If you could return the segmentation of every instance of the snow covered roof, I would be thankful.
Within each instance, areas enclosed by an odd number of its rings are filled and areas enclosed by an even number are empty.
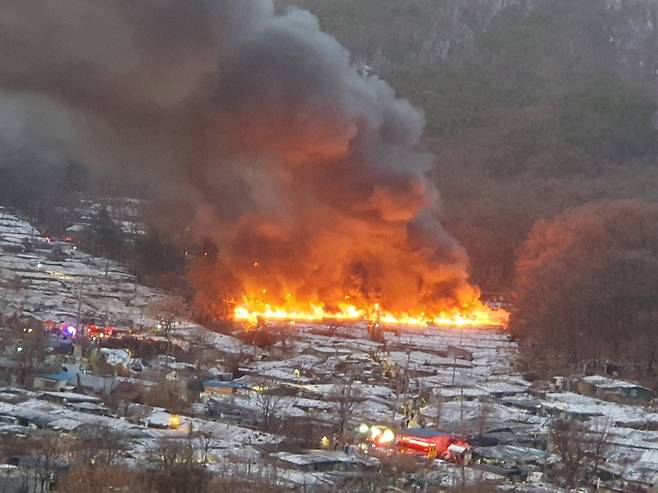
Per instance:
[[[148,426],[152,426],[157,427],[166,428],[170,427],[172,415],[170,413],[160,410],[155,410],[148,416],[144,419],[144,423]]]
[[[655,450],[648,450],[644,451],[640,460],[642,462],[649,464],[653,464],[654,469],[658,472],[658,450],[654,449]]]
[[[609,389],[611,390],[625,388],[647,388],[642,386],[628,381],[618,380],[598,375],[594,375],[588,376],[582,378],[583,381],[590,384],[602,389]]]
[[[127,351],[120,349],[105,348],[101,348],[100,351],[105,357],[107,363],[112,366],[121,365],[127,365],[131,362],[131,357]]]
[[[444,398],[448,399],[457,398],[462,396],[466,398],[475,398],[479,397],[488,396],[489,394],[486,390],[476,387],[437,387],[433,389],[434,395]]]
[[[505,462],[516,462],[521,463],[541,461],[545,458],[546,454],[545,452],[537,449],[508,445],[495,445],[497,446],[485,447],[475,447],[473,450],[474,453],[481,457],[498,460]]]
[[[514,384],[509,383],[504,381],[487,381],[477,387],[491,394],[496,394],[513,395],[523,393],[527,390],[527,386],[522,386]]]
[[[279,452],[271,455],[282,461],[299,466],[306,466],[327,463],[363,464],[370,463],[357,456],[351,455],[341,452],[335,451],[324,450],[320,451],[310,451],[307,453],[300,453],[298,454],[286,452]]]
[[[59,418],[61,419],[56,419],[48,423],[48,427],[57,430],[68,431],[72,431],[81,426],[83,424],[78,421],[72,419],[64,418]]]
[[[658,421],[658,413],[654,413],[646,410],[641,407],[619,404],[572,393],[548,393],[547,400],[542,402],[542,408],[554,409],[585,416],[605,416],[616,423],[632,423],[639,422]]]
[[[97,397],[84,394],[77,393],[71,392],[41,392],[41,395],[52,397],[58,399],[65,400],[69,402],[76,403],[80,403],[84,402],[91,403],[100,403],[101,399]]]

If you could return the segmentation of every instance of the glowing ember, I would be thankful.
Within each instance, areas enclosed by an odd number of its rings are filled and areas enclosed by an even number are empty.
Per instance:
[[[478,301],[472,306],[461,309],[455,308],[434,314],[427,314],[422,312],[394,313],[383,310],[376,304],[370,307],[362,308],[346,303],[330,308],[321,303],[296,303],[287,299],[284,305],[275,305],[245,296],[241,304],[234,306],[234,320],[254,325],[261,321],[304,321],[308,322],[331,321],[370,321],[392,326],[412,326],[493,327],[502,327],[506,325],[509,317],[509,313],[502,309],[494,309]]]

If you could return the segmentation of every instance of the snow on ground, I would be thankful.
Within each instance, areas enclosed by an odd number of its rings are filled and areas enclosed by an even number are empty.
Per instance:
[[[66,321],[75,321],[79,302],[81,314],[92,314],[97,318],[104,317],[114,321],[131,320],[137,324],[144,318],[144,307],[153,301],[162,298],[163,294],[155,290],[137,284],[135,278],[127,269],[116,262],[93,256],[78,249],[72,243],[48,239],[28,223],[5,209],[0,208],[0,297],[0,308],[6,313],[17,312],[43,320]],[[33,245],[32,251],[23,251],[25,242]],[[54,255],[55,249],[61,250],[61,257]]]
[[[263,352],[259,349],[244,343],[238,339],[227,335],[210,331],[201,326],[191,323],[186,323],[184,327],[176,328],[176,336],[184,341],[187,340],[204,340],[207,344],[219,348],[222,352],[234,355],[250,355],[257,356]]]
[[[228,335],[209,332],[197,325],[187,324],[176,331],[177,342],[201,341],[230,355],[243,355],[252,358],[242,366],[246,376],[241,379],[252,386],[264,381],[271,389],[280,386],[298,395],[278,397],[277,414],[280,419],[309,417],[335,423],[337,401],[348,380],[355,398],[352,421],[398,425],[402,421],[399,383],[390,374],[393,369],[410,371],[408,386],[413,394],[427,391],[442,398],[440,423],[443,429],[457,431],[467,425],[471,429],[509,429],[512,435],[546,434],[551,420],[563,415],[577,415],[593,428],[604,419],[611,444],[605,466],[631,479],[658,476],[658,431],[637,430],[637,423],[658,423],[658,412],[639,406],[617,404],[568,392],[548,393],[544,399],[528,394],[530,384],[514,369],[517,347],[504,331],[467,328],[405,328],[383,331],[385,343],[371,341],[363,323],[328,326],[301,323],[290,327],[287,338],[270,349],[258,349]],[[164,294],[137,284],[127,269],[119,264],[81,252],[68,242],[50,242],[27,222],[0,207],[0,309],[5,313],[17,312],[43,320],[74,321],[80,302],[80,312],[114,321],[131,320],[137,324],[144,319],[144,307],[161,298]],[[212,441],[213,467],[221,467],[239,450],[252,452],[243,462],[258,462],[261,452],[259,447],[281,443],[284,437],[257,431],[239,421],[239,425],[203,418],[205,401],[195,404],[193,416],[181,416],[181,428],[170,431],[171,414],[163,409],[153,409],[140,421],[99,415],[106,410],[91,406],[74,408],[72,402],[44,393],[0,389],[0,415],[62,431],[75,430],[82,426],[105,426],[122,432],[135,442],[136,451],[146,454],[163,438],[184,436],[189,428],[205,432]],[[259,394],[250,390],[230,396],[214,397],[224,404],[245,410],[244,416],[259,416]],[[327,474],[280,470],[279,478],[295,485],[331,482]],[[436,420],[438,406],[434,403],[422,409],[422,416],[430,421]],[[156,386],[150,381],[124,377],[123,381]],[[117,350],[108,352],[117,361],[127,359],[124,353]],[[539,405],[526,408],[519,404],[533,400]],[[16,426],[11,422],[0,426],[7,431]],[[24,251],[27,242],[35,246],[32,251]],[[16,403],[17,392],[22,395],[23,402]],[[63,255],[52,255],[57,248]]]
[[[4,314],[18,313],[42,320],[75,323],[79,307],[82,317],[88,316],[97,321],[103,319],[106,323],[121,325],[131,320],[136,326],[150,323],[145,312],[148,305],[163,298],[165,293],[140,285],[126,267],[116,262],[90,255],[68,242],[48,239],[26,221],[0,207],[0,309]],[[259,352],[235,338],[226,335],[210,332],[192,323],[186,323],[184,327],[177,330],[180,336],[190,338],[203,336],[209,342],[228,354],[255,354]],[[55,250],[61,251],[63,260],[49,260]],[[22,252],[24,241],[34,245],[33,251]]]

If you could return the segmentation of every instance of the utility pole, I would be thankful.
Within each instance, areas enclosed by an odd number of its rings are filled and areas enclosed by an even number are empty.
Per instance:
[[[461,429],[460,431],[463,435],[465,431],[464,418],[464,392],[463,387],[462,385],[460,392],[460,427]]]
[[[405,400],[408,396],[409,388],[409,374],[410,366],[411,348],[408,348],[407,353],[407,359],[405,367],[404,393]]]
[[[76,319],[76,332],[79,336],[83,335],[83,332],[80,328],[81,311],[83,286],[84,278],[82,277],[79,282],[78,297],[78,303]]]
[[[460,408],[461,432],[463,435],[465,427],[464,424],[464,386],[463,381],[464,383],[463,377],[460,384]],[[459,347],[462,351],[463,341],[463,326],[460,326],[460,332]],[[456,366],[456,361],[457,357],[456,353],[453,368],[453,370]],[[464,473],[462,464],[462,474]]]

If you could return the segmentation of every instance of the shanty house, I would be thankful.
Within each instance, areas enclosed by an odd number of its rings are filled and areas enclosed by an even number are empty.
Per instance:
[[[243,384],[238,383],[234,382],[230,382],[215,380],[206,380],[202,382],[203,390],[204,395],[228,395],[235,394],[239,390],[245,388]]]
[[[308,472],[352,471],[355,471],[377,466],[379,462],[371,458],[362,458],[357,456],[335,451],[318,450],[298,454],[285,452],[281,452],[270,455],[281,467]]]
[[[577,386],[580,393],[587,395],[594,395],[601,398],[612,398],[616,397],[628,400],[642,402],[648,402],[655,398],[656,394],[652,389],[630,382],[619,380],[597,375],[582,377]]]
[[[35,389],[60,392],[63,391],[72,391],[76,389],[83,390],[99,394],[109,395],[118,382],[114,377],[105,377],[82,372],[79,366],[75,365],[63,366],[61,371],[53,373],[46,373],[40,374],[35,377],[33,385]]]
[[[61,391],[72,390],[76,387],[68,382],[75,381],[76,373],[69,370],[62,370],[62,371],[51,373],[45,373],[36,375],[34,379],[33,386],[35,389],[60,392]]]

